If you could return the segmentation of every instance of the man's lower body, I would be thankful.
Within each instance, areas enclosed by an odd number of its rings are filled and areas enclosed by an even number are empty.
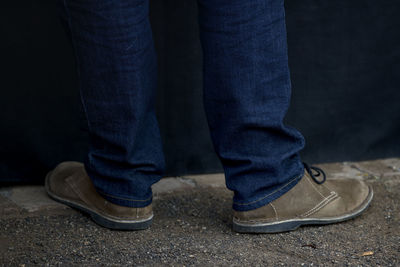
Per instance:
[[[162,146],[155,113],[155,98],[157,74],[156,60],[148,14],[148,0],[112,0],[108,1],[82,0],[64,0],[59,3],[76,53],[82,100],[88,122],[91,143],[84,167],[63,165],[58,171],[65,174],[80,173],[80,177],[86,177],[84,182],[75,184],[73,178],[48,181],[47,187],[51,196],[70,205],[67,194],[73,194],[75,199],[81,199],[77,206],[92,214],[114,206],[109,224],[101,222],[101,215],[97,222],[110,228],[118,228],[118,209],[123,209],[130,214],[148,209],[138,220],[138,229],[147,227],[152,215],[149,210],[152,200],[151,186],[162,177],[164,169]],[[238,231],[250,231],[256,227],[258,232],[264,232],[259,224],[254,226],[251,214],[275,202],[304,180],[304,166],[297,153],[304,147],[304,139],[298,131],[283,124],[283,120],[289,105],[291,88],[287,52],[284,5],[282,0],[198,0],[200,35],[204,58],[204,104],[213,143],[224,168],[227,187],[234,192],[233,207]],[[365,198],[372,198],[372,191],[363,186],[362,204],[366,207]],[[88,193],[78,192],[84,188],[97,196],[86,200]],[[322,189],[317,188],[318,194],[329,199]],[[68,192],[56,193],[68,187],[65,182],[72,188]],[[87,205],[98,206],[91,210]],[[313,176],[309,171],[310,182]],[[75,172],[66,170],[75,168]]]

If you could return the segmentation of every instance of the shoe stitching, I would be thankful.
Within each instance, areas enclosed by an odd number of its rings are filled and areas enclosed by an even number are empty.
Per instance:
[[[306,217],[318,211],[332,200],[336,198],[337,194],[335,193],[332,194],[326,198],[325,198],[319,203],[311,209],[300,215],[294,218],[296,218]],[[269,222],[272,219],[268,218],[264,218],[266,219],[247,220],[243,220],[250,223]],[[274,207],[271,203],[269,203],[273,208],[275,212],[276,216],[277,214],[277,213]],[[276,217],[276,220],[279,221],[279,219],[280,218]],[[237,220],[240,221],[242,220]]]
[[[337,194],[335,193],[328,196],[328,197],[323,200],[313,208],[307,212],[304,213],[300,216],[308,216],[319,210],[325,206],[327,204],[333,199],[336,198]]]
[[[326,197],[317,189],[313,183],[314,182],[312,182],[308,179],[306,179],[311,185],[314,189],[316,191],[317,191],[320,196],[325,199]]]
[[[336,198],[336,195],[332,195],[332,196],[326,199],[320,203],[312,209],[307,213],[304,214],[300,217],[307,217],[313,214],[318,211],[322,208],[326,206],[326,205],[331,202],[330,201]]]
[[[93,207],[88,206],[86,207],[87,209],[100,215],[101,216],[119,220],[122,219],[130,220],[135,219],[146,219],[148,218],[147,215],[139,216],[139,210],[138,208],[134,208],[136,209],[136,217],[134,216],[125,216],[127,215],[120,216],[116,216],[109,214],[103,209],[95,206],[95,204],[90,201],[83,199],[82,199],[86,205],[93,205]],[[71,183],[73,184],[70,184],[71,188],[73,189],[75,193],[77,193],[80,198],[82,198],[78,189],[75,183]],[[105,207],[106,206],[109,204],[111,204],[106,200],[104,200]]]
[[[329,190],[330,192],[331,190],[331,194],[332,192],[337,193],[325,184],[322,184],[322,186]]]
[[[307,211],[299,216],[297,217],[306,217],[313,213],[315,211],[324,206],[324,204],[328,202],[329,199],[324,199],[315,206],[311,209]]]
[[[334,190],[330,189],[327,185],[323,184],[321,184],[321,186],[328,190],[329,192],[330,190],[330,194],[337,194]],[[317,192],[324,198],[326,198],[326,197],[322,195],[322,194],[309,179],[307,179]]]
[[[79,199],[81,201],[82,201],[87,204],[92,204],[88,202],[82,193],[79,189],[79,188],[76,183],[76,181],[71,178],[75,176],[73,175],[69,175],[65,180],[66,184],[69,186]]]
[[[278,221],[278,214],[276,210],[276,209],[272,203],[269,203],[270,205],[273,209],[275,213],[276,220]]]
[[[151,196],[148,198],[144,200],[137,200],[126,198],[118,197],[111,195],[105,193],[101,191],[96,189],[97,192],[102,195],[117,199],[131,201],[141,202],[145,202],[152,199],[152,196]],[[81,191],[76,187],[75,183],[76,185],[75,181],[71,181],[72,183],[72,184],[71,184],[68,182],[70,185],[71,186],[73,184],[75,189],[76,191],[77,189],[76,193]],[[71,176],[73,176],[72,174]]]
[[[296,177],[291,180],[286,184],[270,193],[269,194],[254,201],[247,203],[240,203],[234,202],[235,205],[241,206],[250,205],[258,202],[263,200],[264,199],[269,197],[270,196],[283,189],[298,179],[304,175],[302,173],[301,175]]]
[[[109,214],[104,210],[102,208],[96,207],[96,206],[91,200],[86,198],[81,190],[79,190],[79,186],[78,185],[74,179],[69,179],[74,176],[72,175],[65,179],[67,184],[78,197],[82,202],[85,206],[85,208],[101,216],[119,220],[123,219],[127,220],[138,219],[148,219],[147,214],[145,214],[141,216],[139,214],[139,208],[135,208],[136,210],[136,217],[134,216],[116,216]],[[104,199],[104,205],[106,206],[111,203]],[[76,204],[78,203],[76,203],[72,201],[72,203]]]
[[[77,183],[74,179],[72,179],[70,178],[74,176],[71,176],[66,179],[66,183],[70,186],[73,191],[79,198],[87,207],[87,209],[97,212],[99,212],[101,211],[91,200],[86,198],[84,193],[79,190],[80,188]],[[94,207],[90,207],[91,204]]]
[[[311,209],[308,211],[299,216],[300,217],[306,217],[314,213],[323,207],[327,204],[332,200],[337,197],[337,194],[335,193],[333,194],[332,194],[326,198],[325,198],[319,203]]]

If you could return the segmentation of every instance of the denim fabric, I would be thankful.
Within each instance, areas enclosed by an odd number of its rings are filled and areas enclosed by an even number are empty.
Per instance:
[[[302,178],[303,168],[298,153],[304,146],[304,139],[298,131],[282,124],[290,101],[290,81],[288,64],[284,8],[282,0],[198,0],[201,41],[204,54],[204,104],[214,147],[224,167],[227,187],[234,191],[233,208],[237,210],[251,210],[267,204],[291,189]],[[151,203],[151,185],[161,179],[164,168],[164,162],[159,131],[154,111],[156,82],[156,61],[148,15],[148,0],[63,0],[61,4],[77,56],[82,100],[88,121],[91,143],[85,167],[97,190],[109,201],[123,206],[142,207]]]

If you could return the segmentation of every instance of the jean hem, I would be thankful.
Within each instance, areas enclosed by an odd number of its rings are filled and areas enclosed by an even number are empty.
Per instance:
[[[122,206],[128,207],[139,208],[145,207],[151,204],[152,202],[152,196],[146,199],[140,200],[142,199],[130,199],[122,197],[110,195],[102,192],[97,192],[104,198],[110,202],[117,205]]]
[[[303,168],[301,174],[296,176],[283,186],[276,190],[272,193],[270,193],[262,197],[259,197],[258,200],[253,201],[248,203],[233,203],[233,209],[237,211],[247,211],[256,209],[266,205],[282,196],[283,195],[293,188],[302,178],[304,174],[304,170]]]
[[[98,194],[105,199],[111,203],[117,205],[121,206],[138,208],[145,207],[151,204],[152,202],[152,195],[144,199],[136,199],[128,197],[115,195],[103,192],[95,183],[96,179],[100,178],[95,174],[91,172],[90,168],[88,168],[88,164],[87,159],[84,163],[84,165],[85,169],[89,177],[92,181],[95,188]]]

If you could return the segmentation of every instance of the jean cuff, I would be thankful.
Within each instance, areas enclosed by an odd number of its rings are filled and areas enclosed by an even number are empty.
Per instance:
[[[117,196],[112,196],[114,195],[107,194],[98,190],[97,190],[100,195],[107,200],[112,203],[118,205],[128,207],[140,208],[145,207],[151,204],[152,202],[152,196],[151,196],[146,199],[140,200],[142,199],[134,199]]]
[[[233,209],[237,211],[247,211],[256,209],[266,205],[271,202],[277,199],[286,193],[296,185],[302,178],[304,174],[304,169],[303,167],[301,174],[296,176],[290,180],[285,184],[272,192],[267,194],[267,195],[259,197],[258,199],[247,203],[240,203],[234,202],[233,205]]]

